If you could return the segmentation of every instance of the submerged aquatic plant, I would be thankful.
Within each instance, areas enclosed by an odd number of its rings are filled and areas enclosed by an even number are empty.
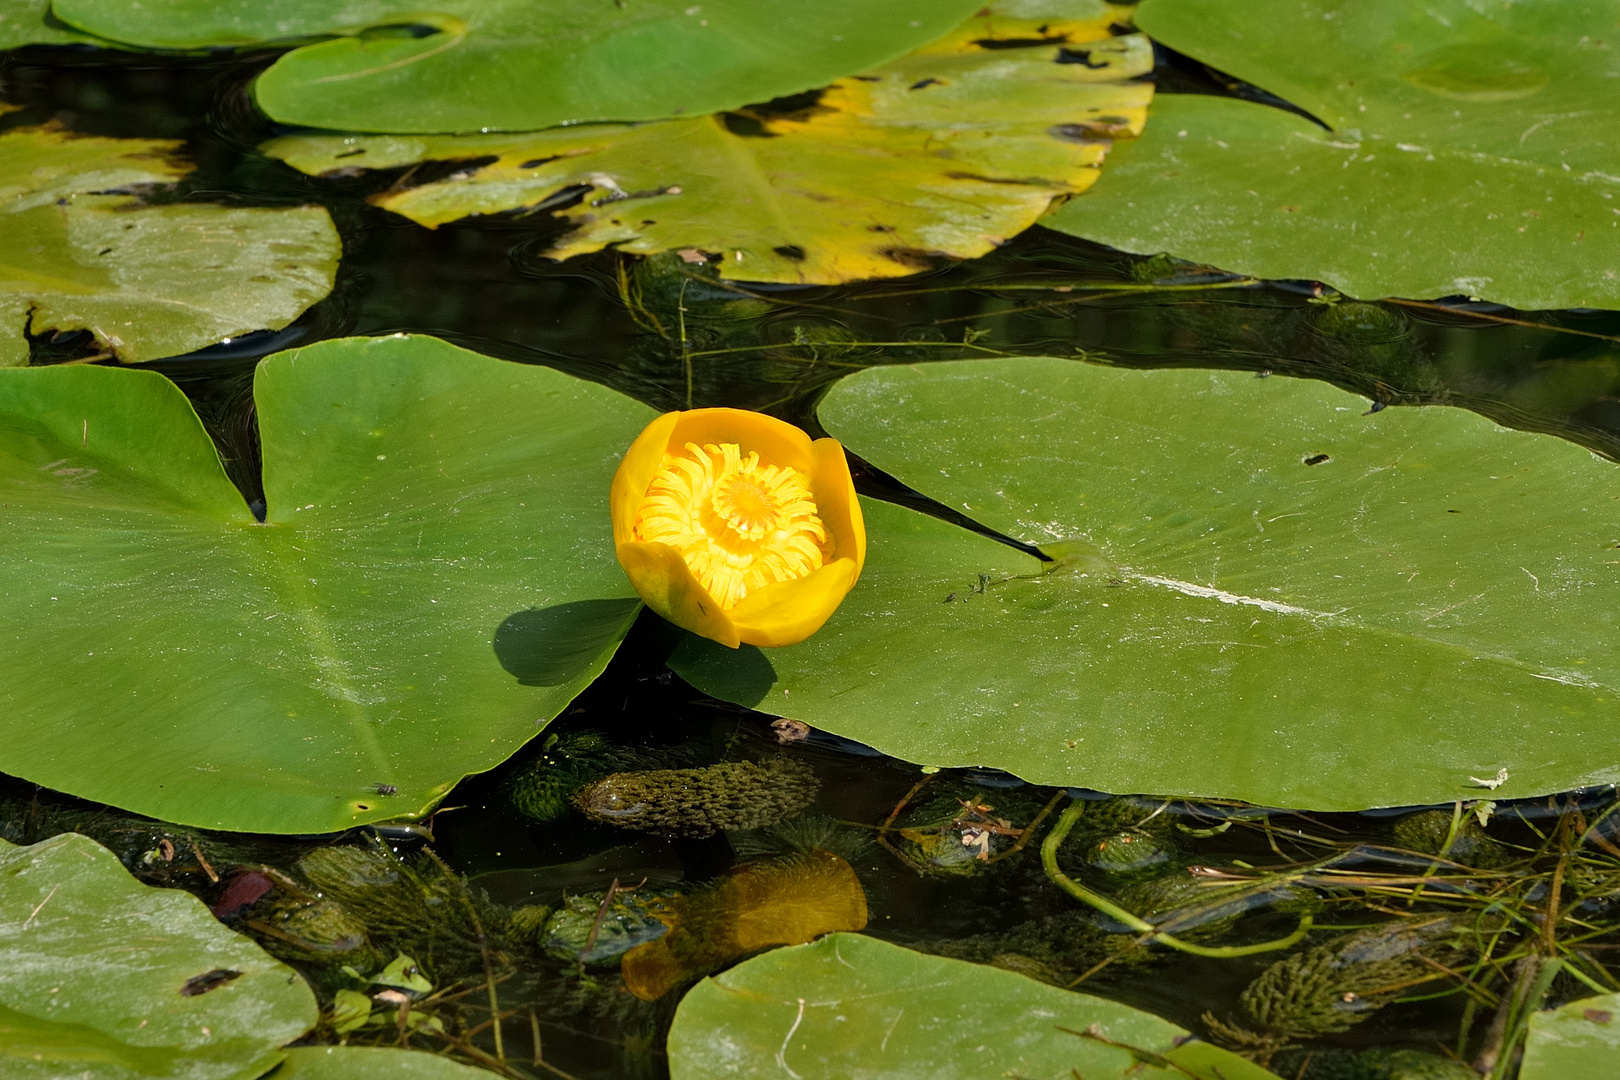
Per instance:
[[[799,428],[761,414],[731,408],[667,413],[646,428],[627,452],[612,482],[611,512],[617,555],[630,580],[647,605],[677,625],[726,645],[782,646],[800,642],[819,629],[854,585],[865,558],[865,528],[841,444],[831,439],[810,440]]]
[[[599,731],[581,731],[547,736],[539,758],[513,775],[504,785],[506,796],[514,808],[529,818],[540,821],[556,821],[572,813],[572,798],[580,789],[613,773],[650,769],[683,763],[688,755],[682,747],[661,747],[656,751],[624,746],[613,742]]]
[[[1219,1041],[1249,1053],[1264,1065],[1277,1051],[1301,1039],[1348,1030],[1398,998],[1403,990],[1434,978],[1433,966],[1455,960],[1460,950],[1455,943],[1458,928],[1451,918],[1441,916],[1413,924],[1398,919],[1291,955],[1272,964],[1243,991],[1240,1001],[1250,1027],[1225,1022],[1207,1012],[1202,1019]]]
[[[868,917],[866,894],[853,869],[842,858],[825,851],[814,851],[749,865],[712,885],[670,898],[659,908],[659,917],[669,928],[667,933],[625,953],[620,966],[627,988],[640,999],[655,1000],[685,982],[717,970],[735,960],[767,946],[802,944],[828,933],[864,930]]]
[[[873,843],[860,829],[845,824],[830,816],[818,813],[801,815],[754,830],[734,832],[729,838],[733,850],[738,857],[745,860],[803,853],[816,849],[830,852],[852,863],[865,857],[872,851]]]
[[[537,935],[540,947],[555,960],[585,966],[615,966],[627,951],[663,936],[668,927],[657,917],[656,910],[659,900],[638,890],[614,888],[607,894],[594,893],[571,896],[551,915]]]
[[[720,831],[756,829],[795,815],[814,799],[820,783],[807,765],[787,759],[777,759],[762,765],[752,762],[728,762],[697,769],[653,770],[612,774],[577,791],[573,802],[588,818],[611,825],[668,836],[708,836]]]

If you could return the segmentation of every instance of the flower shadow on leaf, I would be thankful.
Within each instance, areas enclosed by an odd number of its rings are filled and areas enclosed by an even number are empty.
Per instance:
[[[724,670],[727,685],[726,700],[752,709],[764,700],[777,681],[777,673],[771,661],[760,647],[744,644],[734,650],[686,632],[670,658],[670,665],[679,672],[694,667]]]
[[[525,609],[506,617],[494,634],[493,647],[501,666],[524,686],[557,686],[567,683],[586,671],[608,645],[624,633],[642,605],[636,597],[577,601],[539,609]]]

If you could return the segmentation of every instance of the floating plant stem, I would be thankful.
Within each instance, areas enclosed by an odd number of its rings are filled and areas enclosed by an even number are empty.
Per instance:
[[[1310,930],[1312,923],[1311,915],[1302,915],[1297,929],[1288,936],[1268,942],[1245,946],[1207,947],[1182,941],[1169,934],[1161,932],[1151,924],[1074,881],[1062,872],[1056,861],[1057,850],[1083,812],[1084,804],[1076,801],[1066,809],[1041,846],[1042,863],[1049,878],[1070,895],[1129,927],[1171,947],[1190,954],[1214,958],[1231,958],[1287,949],[1301,941]]]
[[[1445,304],[1404,299],[1388,298],[1383,302],[1407,307],[1442,312],[1449,315],[1457,315],[1496,323],[1552,332],[1586,337],[1611,342],[1620,342],[1620,337],[1504,316],[1491,313],[1471,310]]]

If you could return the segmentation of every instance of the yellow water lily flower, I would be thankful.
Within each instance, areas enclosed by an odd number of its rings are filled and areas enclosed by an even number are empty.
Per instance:
[[[667,413],[648,426],[628,450],[612,482],[610,505],[617,557],[647,606],[677,625],[726,645],[784,646],[800,642],[820,628],[856,582],[864,562],[866,540],[863,520],[842,446],[831,437],[812,441],[799,428],[756,412],[715,408]]]

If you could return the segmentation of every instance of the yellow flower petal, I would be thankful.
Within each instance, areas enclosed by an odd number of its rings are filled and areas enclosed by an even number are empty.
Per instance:
[[[610,512],[615,544],[632,542],[635,518],[641,502],[661,463],[675,428],[683,413],[671,412],[660,416],[645,428],[627,451],[616,472],[610,487]]]
[[[854,559],[854,577],[851,581],[852,587],[863,569],[866,550],[866,535],[859,500],[854,488],[845,453],[840,443],[833,438],[821,438],[812,444],[813,463],[811,470],[812,492],[826,528],[833,541],[832,559],[847,557]]]
[[[855,560],[847,558],[835,561],[802,578],[768,585],[752,593],[737,604],[728,614],[741,642],[762,647],[779,647],[803,641],[821,628],[853,586],[857,574]]]
[[[646,604],[675,624],[735,648],[742,642],[770,647],[797,643],[822,626],[858,578],[866,554],[864,526],[842,447],[832,438],[813,441],[798,428],[762,414],[732,409],[706,409],[666,414],[648,427],[629,449],[614,479],[610,502],[618,558]]]
[[[670,446],[678,447],[690,442],[700,445],[729,442],[739,444],[745,451],[756,451],[766,463],[792,468],[801,473],[810,474],[814,467],[811,439],[800,429],[766,414],[729,408],[709,408],[678,413],[679,420],[671,434]]]
[[[674,624],[733,648],[739,647],[741,639],[733,621],[698,582],[677,549],[666,544],[631,542],[617,545],[616,554],[632,584],[647,605]]]

